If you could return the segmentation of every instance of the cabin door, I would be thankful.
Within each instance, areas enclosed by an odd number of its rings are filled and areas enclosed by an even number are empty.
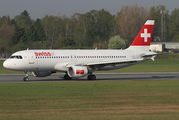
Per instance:
[[[34,64],[35,62],[34,61],[34,57],[35,57],[33,53],[29,53],[28,56],[29,54],[29,64]]]

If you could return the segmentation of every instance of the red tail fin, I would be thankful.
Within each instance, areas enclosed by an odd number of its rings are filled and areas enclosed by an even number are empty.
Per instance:
[[[133,48],[145,48],[146,51],[148,49],[149,51],[149,47],[151,42],[153,30],[154,24],[154,20],[147,20],[146,22],[136,37],[130,47],[131,48],[132,46],[132,49],[134,45],[135,47]],[[145,47],[142,46],[147,46]]]

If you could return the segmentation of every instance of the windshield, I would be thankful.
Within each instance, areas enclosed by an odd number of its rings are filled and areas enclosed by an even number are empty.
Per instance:
[[[23,59],[22,56],[18,55],[14,55],[9,58],[11,59]]]

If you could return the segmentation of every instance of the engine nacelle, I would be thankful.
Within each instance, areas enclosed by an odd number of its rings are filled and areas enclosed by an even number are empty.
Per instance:
[[[34,71],[32,72],[33,76],[38,77],[44,77],[49,76],[53,73],[54,73],[56,72],[48,71]]]
[[[84,76],[88,74],[88,70],[87,67],[77,66],[73,66],[69,67],[67,72],[70,77],[80,77]]]

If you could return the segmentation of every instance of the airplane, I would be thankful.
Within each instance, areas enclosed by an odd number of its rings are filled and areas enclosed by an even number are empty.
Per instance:
[[[10,56],[11,57],[4,61],[3,66],[8,69],[18,71],[24,71],[26,76],[22,79],[25,81],[29,81],[29,74],[28,76],[29,71],[32,71],[32,74],[36,77],[45,77],[57,72],[63,72],[65,73],[64,78],[66,80],[70,80],[73,78],[81,77],[86,76],[88,80],[96,80],[96,76],[92,73],[95,71],[106,70],[110,70],[117,69],[137,64],[145,61],[151,59],[154,61],[154,57],[156,57],[157,53],[150,51],[149,48],[151,42],[154,24],[155,20],[147,20],[142,28],[136,37],[133,42],[127,49],[121,50],[111,50],[113,49],[99,50],[95,49],[93,50],[25,50],[16,52]]]

